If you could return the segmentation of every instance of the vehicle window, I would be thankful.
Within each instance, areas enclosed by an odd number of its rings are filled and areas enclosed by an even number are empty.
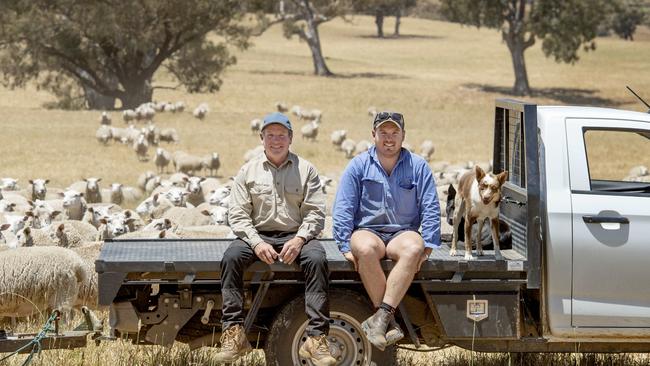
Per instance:
[[[524,188],[526,187],[525,170],[525,159],[523,139],[522,113],[519,113],[514,111],[510,111],[507,123],[507,142],[508,146],[507,153],[507,160],[509,175],[509,181],[518,186]]]
[[[643,131],[623,130],[585,130],[584,135],[590,181],[592,190],[598,190],[628,192],[646,190],[648,184],[639,185],[631,182],[639,182],[650,183],[650,173],[646,167],[650,167],[650,140],[643,135]]]

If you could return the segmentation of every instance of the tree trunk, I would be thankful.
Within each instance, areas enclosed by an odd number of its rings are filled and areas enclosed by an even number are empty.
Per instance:
[[[122,105],[122,109],[133,109],[144,103],[150,102],[152,101],[153,89],[151,84],[151,80],[147,79],[139,83],[132,83],[125,86],[125,90],[123,94],[120,98]]]
[[[89,87],[83,86],[84,96],[88,109],[93,110],[114,110],[116,98],[111,96],[106,96]]]
[[[377,36],[378,38],[382,38],[384,37],[383,28],[384,18],[384,14],[382,9],[377,9],[375,17],[375,21],[377,28]]]
[[[334,74],[328,69],[323,55],[318,31],[317,26],[312,19],[308,19],[306,23],[307,23],[307,28],[306,33],[303,33],[303,36],[308,44],[311,51],[314,67],[314,74],[321,76],[331,76]]]
[[[395,28],[394,32],[394,36],[397,37],[400,35],[399,30],[401,22],[401,9],[397,9],[396,16]]]
[[[524,43],[522,37],[515,37],[504,34],[504,38],[511,54],[512,61],[515,75],[515,81],[513,91],[515,95],[530,95],[531,91],[529,85],[525,61],[524,52],[527,47]]]

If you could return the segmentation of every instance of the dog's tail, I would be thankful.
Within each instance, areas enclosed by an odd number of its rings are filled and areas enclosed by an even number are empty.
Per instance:
[[[457,193],[452,184],[450,184],[448,188],[447,202],[446,209],[446,218],[447,222],[449,225],[453,225],[453,219],[455,211],[455,198]]]

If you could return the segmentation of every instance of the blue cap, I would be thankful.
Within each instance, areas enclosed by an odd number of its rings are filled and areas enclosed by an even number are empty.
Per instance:
[[[283,126],[292,132],[292,127],[289,118],[285,115],[279,112],[274,112],[269,114],[264,117],[263,121],[262,130],[266,127],[271,124],[279,124]]]

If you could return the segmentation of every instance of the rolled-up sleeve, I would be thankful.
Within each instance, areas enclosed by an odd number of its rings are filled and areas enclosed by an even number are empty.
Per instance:
[[[356,160],[352,160],[349,164],[342,176],[338,186],[333,211],[333,237],[339,248],[342,253],[350,252],[350,241],[354,228],[354,219],[359,206],[360,190],[359,176],[357,172]]]
[[[420,212],[419,212],[421,224],[422,236],[425,243],[425,247],[430,248],[438,248],[441,244],[440,221],[440,206],[438,198],[435,180],[428,164],[423,164],[420,169],[418,187],[421,187],[418,199],[420,203]]]
[[[253,248],[263,241],[255,227],[251,218],[252,208],[252,199],[246,185],[246,171],[243,167],[239,172],[234,181],[231,192],[231,201],[229,207],[229,223],[232,230],[235,235],[247,243]]]
[[[320,234],[324,227],[325,215],[325,198],[321,186],[319,176],[315,168],[311,165],[304,189],[304,199],[300,208],[301,215],[303,219],[296,236],[304,237],[307,242]]]

